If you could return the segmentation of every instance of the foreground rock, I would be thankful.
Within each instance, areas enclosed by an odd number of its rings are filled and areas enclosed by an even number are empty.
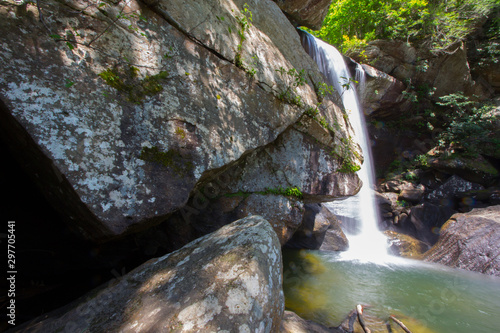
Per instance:
[[[175,0],[145,1],[149,6],[137,1],[93,5],[75,0],[45,1],[41,9],[47,29],[40,20],[40,13],[35,6],[9,1],[0,7],[1,62],[5,64],[0,81],[0,132],[52,202],[77,230],[93,240],[104,240],[156,224],[185,204],[198,181],[212,170],[218,170],[237,160],[244,154],[266,145],[297,121],[304,111],[296,105],[279,101],[276,96],[288,90],[295,77],[277,70],[307,70],[306,84],[293,89],[303,103],[313,105],[318,101],[311,80],[320,80],[320,75],[310,57],[302,49],[298,34],[276,4],[270,1],[183,1]]]
[[[284,309],[284,298],[282,288],[282,264],[280,246],[275,233],[268,222],[258,215],[237,221],[189,244],[177,251],[160,258],[151,260],[100,290],[92,293],[67,307],[18,329],[24,332],[209,332],[219,331],[234,332],[274,332],[278,331]]]
[[[429,251],[425,253],[425,260],[440,263],[452,267],[465,269],[491,275],[500,276],[500,206],[491,206],[491,207],[480,209],[473,209],[470,213],[457,214],[453,215],[441,230],[441,234],[438,241]]]

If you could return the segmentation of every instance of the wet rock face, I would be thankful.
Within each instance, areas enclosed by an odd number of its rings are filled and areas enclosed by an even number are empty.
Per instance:
[[[429,245],[412,237],[408,235],[402,234],[392,231],[388,231],[383,232],[388,238],[388,251],[393,255],[409,258],[420,259],[423,253],[431,247]]]
[[[483,273],[491,275],[500,276],[500,206],[492,206],[487,208],[473,209],[471,212],[453,215],[443,227],[438,241],[429,251],[425,253],[425,260],[440,263],[452,267],[464,269]]]
[[[180,332],[236,331],[241,332],[277,332],[284,309],[284,298],[282,288],[282,265],[279,241],[269,223],[261,217],[253,216],[238,221],[191,243],[179,250],[160,258],[151,260],[117,280],[110,282],[108,286],[90,294],[71,306],[51,315],[46,319],[36,320],[21,328],[25,332],[43,331],[47,332],[66,331],[78,332],[85,330],[96,332],[148,332],[157,331]]]
[[[244,32],[246,39],[242,41],[239,33],[242,20],[250,21],[250,12],[244,12],[244,1],[158,1],[148,7],[137,1],[96,7],[76,0],[61,2],[47,1],[42,8],[46,23],[53,33],[51,38],[40,22],[36,8],[29,5],[24,12],[12,4],[0,7],[0,31],[4,31],[0,61],[6,65],[0,79],[1,127],[13,149],[24,159],[35,156],[38,160],[31,164],[31,173],[40,175],[39,183],[53,203],[81,233],[92,240],[104,240],[157,223],[186,203],[191,192],[204,173],[226,166],[246,153],[271,142],[299,118],[303,111],[296,106],[278,101],[274,95],[287,89],[291,79],[275,71],[281,68],[307,69],[313,81],[321,78],[309,56],[303,51],[294,28],[274,3],[269,1],[245,1],[252,16],[251,25]],[[304,103],[314,104],[316,100],[313,86],[306,77],[308,84],[296,88]],[[125,15],[116,21],[111,20],[121,13]]]

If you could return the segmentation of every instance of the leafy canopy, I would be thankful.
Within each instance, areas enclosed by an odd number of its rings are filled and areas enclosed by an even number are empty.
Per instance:
[[[499,11],[500,5],[500,0],[391,0],[387,1],[373,0],[333,0],[327,15],[320,30],[313,32],[316,36],[344,50],[358,48],[375,39],[396,39],[409,41],[426,41],[435,49],[442,49],[454,42],[463,39],[471,31],[478,20]]]

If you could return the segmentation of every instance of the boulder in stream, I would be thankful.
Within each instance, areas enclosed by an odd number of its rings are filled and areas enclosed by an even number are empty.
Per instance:
[[[339,220],[322,204],[305,204],[305,211],[302,223],[293,236],[285,245],[289,248],[304,249],[316,249],[332,251],[346,250],[348,247],[348,240],[341,228]]]

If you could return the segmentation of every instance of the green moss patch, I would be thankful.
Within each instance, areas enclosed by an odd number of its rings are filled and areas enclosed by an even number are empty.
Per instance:
[[[136,67],[130,66],[127,68],[109,68],[99,74],[99,75],[108,85],[125,94],[127,100],[135,104],[141,104],[146,97],[147,96],[153,96],[161,92],[163,89],[162,83],[168,78],[169,74],[167,71],[162,71],[155,75],[150,76],[148,75],[141,79],[139,77],[139,71]]]

